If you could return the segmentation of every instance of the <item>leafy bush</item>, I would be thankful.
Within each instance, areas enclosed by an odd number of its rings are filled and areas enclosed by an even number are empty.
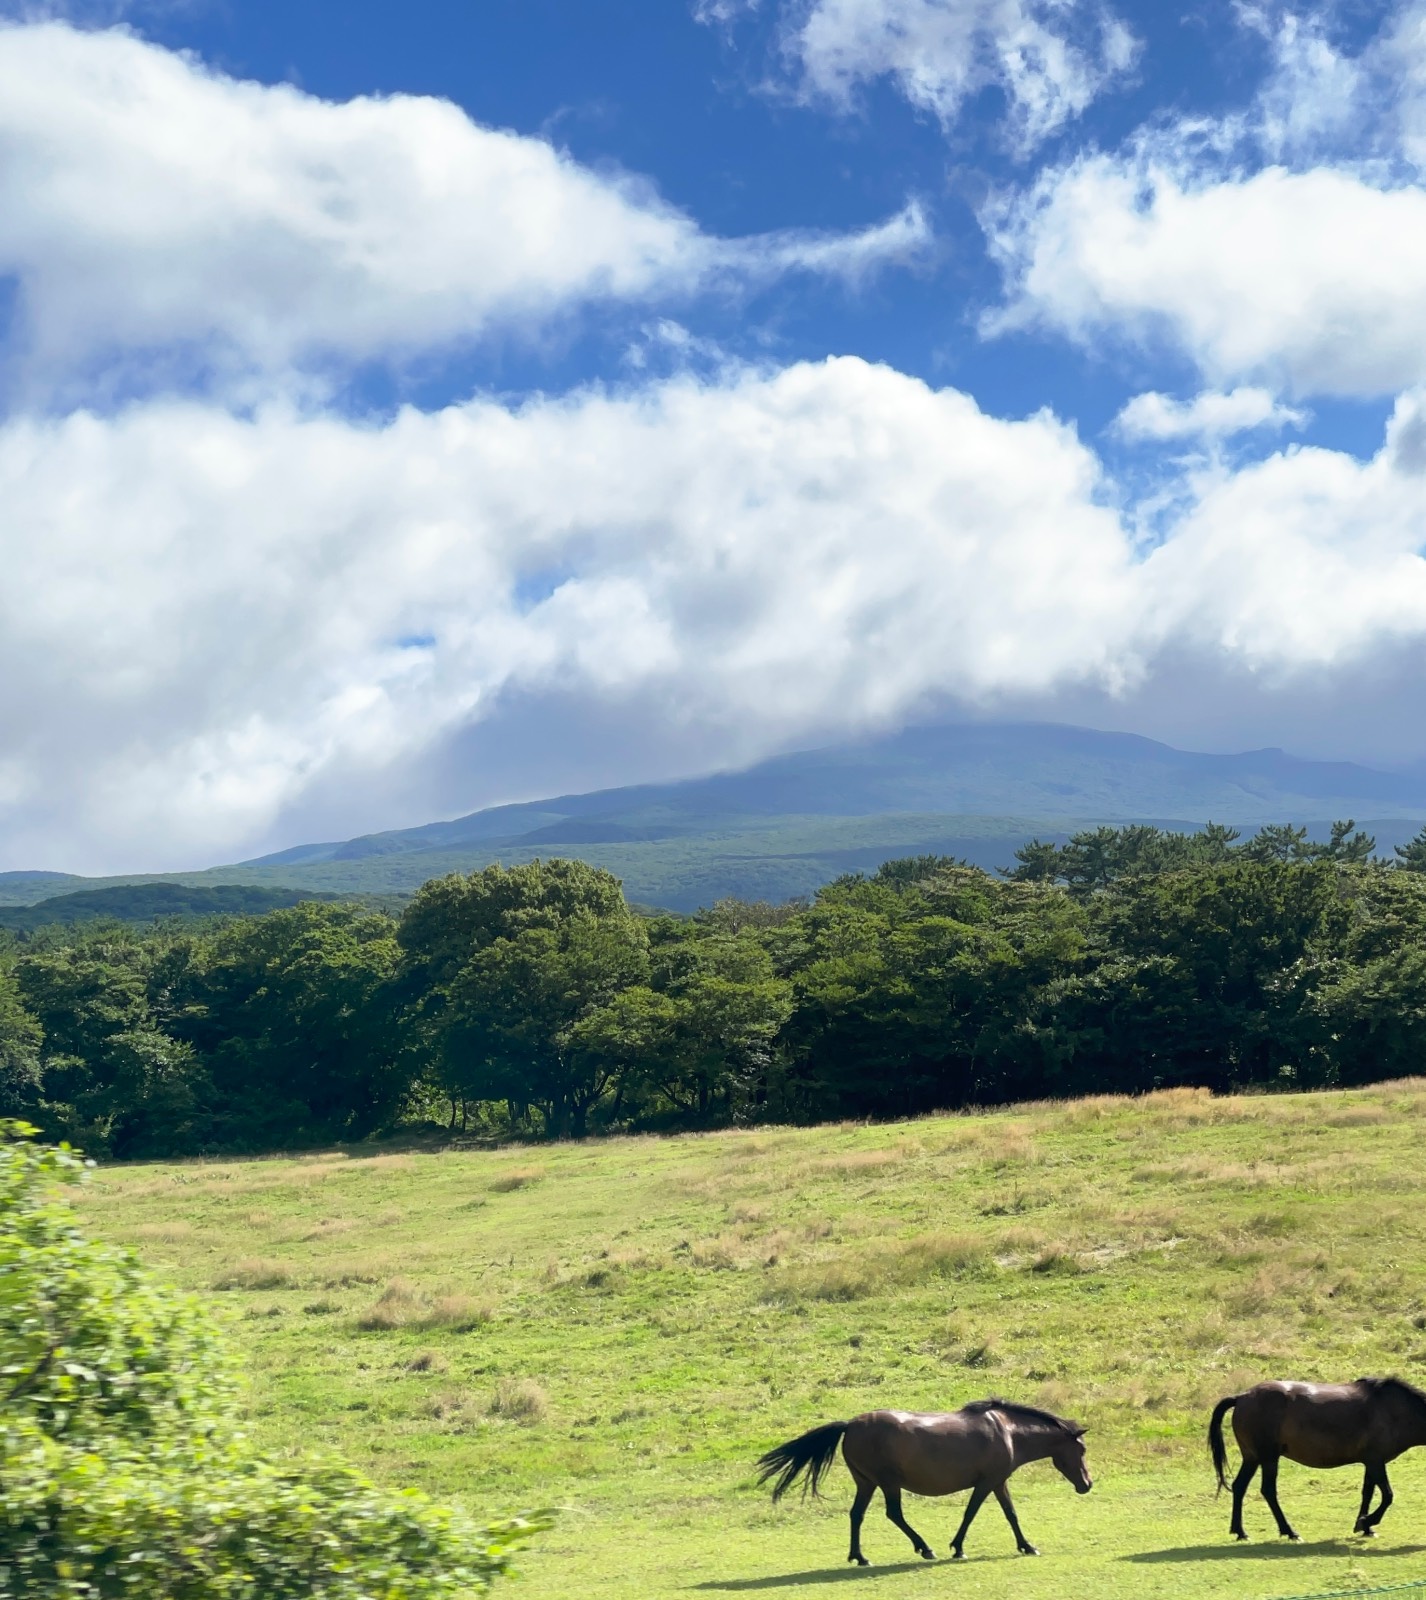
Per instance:
[[[67,1149],[34,1145],[27,1125],[0,1121],[0,1593],[22,1600],[226,1600],[230,1595],[275,1600],[427,1600],[484,1592],[509,1566],[513,1549],[548,1522],[543,1514],[482,1528],[412,1492],[391,1494],[339,1465],[269,1463],[251,1452],[237,1428],[231,1378],[220,1339],[195,1301],[151,1284],[130,1254],[85,1240],[56,1189],[81,1177],[83,1163]]]

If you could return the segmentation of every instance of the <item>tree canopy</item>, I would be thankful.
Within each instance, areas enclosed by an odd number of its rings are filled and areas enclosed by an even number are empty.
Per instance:
[[[1355,1082],[1422,1071],[1426,1031],[1426,829],[1389,864],[1373,856],[1371,839],[1347,819],[1314,843],[1299,827],[1265,828],[1249,839],[1217,825],[1182,835],[1145,826],[1088,829],[1061,845],[1030,843],[999,877],[942,857],[913,857],[831,882],[810,900],[779,906],[725,900],[692,918],[636,914],[608,871],[560,859],[447,877],[426,884],[399,919],[342,905],[309,903],[199,929],[97,927],[37,933],[0,951],[0,1109],[103,1154],[128,1157],[347,1141],[414,1121],[559,1138],[610,1129],[702,1127],[738,1121],[892,1115],[1021,1097],[1197,1084],[1218,1088]]]

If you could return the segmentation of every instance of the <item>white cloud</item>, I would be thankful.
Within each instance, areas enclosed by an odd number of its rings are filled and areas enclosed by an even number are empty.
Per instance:
[[[885,76],[913,104],[951,125],[968,99],[987,87],[998,87],[1006,97],[1017,139],[1029,147],[1080,114],[1105,85],[1131,67],[1138,47],[1128,29],[1104,8],[1073,0],[812,0],[787,8],[786,48],[796,61],[805,91],[847,108],[858,88]]]
[[[786,233],[729,241],[711,238],[637,179],[585,169],[545,141],[477,125],[451,103],[406,95],[329,103],[290,88],[235,81],[121,31],[85,32],[55,23],[0,27],[0,272],[18,279],[24,367],[32,385],[63,375],[93,382],[120,355],[130,383],[137,367],[278,372],[293,363],[397,357],[477,337],[494,326],[529,328],[590,303],[678,297],[803,269],[857,280],[878,264],[915,255],[930,235],[923,213],[914,204],[886,223],[851,236]]]
[[[567,694],[646,707],[650,729],[703,727],[712,758],[897,720],[938,694],[987,705],[1082,685],[1130,688],[1165,650],[1198,647],[1266,681],[1368,658],[1385,640],[1426,638],[1426,418],[1414,397],[1402,402],[1385,449],[1372,462],[1306,449],[1206,481],[1188,512],[1147,555],[1116,511],[1096,457],[1051,415],[1001,422],[960,393],[847,358],[770,373],[726,370],[710,382],[682,376],[630,393],[589,392],[512,408],[487,400],[367,425],[271,407],[245,418],[199,402],[146,402],[110,418],[13,421],[0,431],[1,681],[25,688],[0,700],[0,742],[8,761],[0,818],[9,863],[136,869],[241,855],[322,785],[359,786],[428,754],[516,694]]]
[[[1319,449],[1290,450],[1216,480],[1143,568],[1156,630],[1199,645],[1217,659],[1235,658],[1252,672],[1279,678],[1307,668],[1339,669],[1396,641],[1426,639],[1426,498],[1422,498],[1426,427],[1421,394],[1399,400],[1382,450],[1367,464],[1343,453]]]
[[[1114,418],[1113,428],[1121,437],[1133,441],[1166,441],[1180,439],[1219,440],[1238,433],[1268,427],[1276,429],[1301,426],[1308,420],[1305,412],[1283,405],[1266,389],[1243,386],[1229,392],[1206,391],[1184,402],[1153,390],[1134,396]]]
[[[1118,340],[1171,344],[1189,355],[1213,385],[1255,381],[1292,394],[1388,395],[1426,379],[1426,191],[1412,185],[1382,186],[1353,171],[1323,167],[1296,173],[1276,165],[1250,174],[1201,177],[1142,148],[1125,156],[1090,155],[1041,179],[1032,192],[986,220],[1008,280],[1008,305],[988,327],[1033,326],[1061,331],[1086,344]]]
[[[5,584],[0,593],[0,681],[26,686],[0,702],[0,745],[29,777],[3,816],[12,860],[52,859],[63,840],[89,840],[84,866],[234,855],[332,771],[379,772],[487,713],[504,690],[585,690],[605,700],[652,694],[672,720],[738,730],[770,746],[812,725],[864,726],[906,710],[932,687],[976,695],[1015,685],[1031,691],[1069,675],[1116,679],[1128,670],[1121,621],[1130,609],[1128,550],[1114,514],[1098,504],[1095,459],[1053,418],[996,422],[963,396],[849,358],[765,376],[744,371],[705,385],[684,377],[624,397],[593,392],[512,410],[485,400],[376,427],[270,409],[246,420],[199,403],[148,402],[109,420],[14,421],[0,433]]]
[[[1395,8],[1381,29],[1353,56],[1332,41],[1322,14],[1301,17],[1243,5],[1239,11],[1271,41],[1274,65],[1249,108],[1214,119],[1182,119],[1148,128],[1117,153],[1089,152],[1042,174],[1027,192],[1004,195],[987,207],[982,219],[1006,278],[1006,304],[984,320],[987,331],[1033,327],[1063,333],[1086,345],[1132,344],[1150,353],[1166,348],[1185,353],[1212,385],[1258,384],[1295,395],[1391,396],[1426,379],[1426,185],[1426,0]]]

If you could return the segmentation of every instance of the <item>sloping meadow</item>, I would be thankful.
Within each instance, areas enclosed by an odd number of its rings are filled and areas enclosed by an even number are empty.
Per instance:
[[[750,1464],[763,1450],[815,1424],[880,1406],[943,1410],[997,1392],[1086,1422],[1099,1493],[1080,1503],[1046,1466],[1016,1479],[1023,1522],[1048,1555],[1013,1571],[1021,1593],[1270,1595],[1421,1577],[1426,1561],[1426,1468],[1402,1463],[1396,1507],[1374,1547],[1348,1540],[1359,1479],[1285,1468],[1281,1490],[1309,1542],[1302,1548],[1269,1544],[1267,1512],[1250,1501],[1249,1527],[1262,1542],[1235,1552],[1225,1541],[1226,1504],[1215,1504],[1202,1435],[1211,1402],[1265,1376],[1344,1378],[1383,1371],[1426,1382],[1426,1082],[1412,1081],[1352,1093],[1219,1099],[1191,1090],[869,1126],[759,1130],[515,1149],[326,1153],[312,1158],[100,1169],[85,1193],[86,1221],[223,1310],[250,1356],[252,1427],[268,1449],[331,1444],[373,1474],[481,1504],[563,1504],[567,1515],[529,1560],[532,1595],[625,1594],[762,1587],[839,1568],[849,1481],[838,1467],[825,1506],[772,1508],[752,1486]],[[977,1525],[955,1587],[970,1595],[1002,1593],[1012,1544],[993,1507]],[[949,1542],[951,1508],[917,1502],[908,1513],[940,1550]],[[874,1562],[905,1563],[903,1536],[881,1523],[867,1532]],[[881,1567],[878,1596],[920,1586],[919,1567]]]

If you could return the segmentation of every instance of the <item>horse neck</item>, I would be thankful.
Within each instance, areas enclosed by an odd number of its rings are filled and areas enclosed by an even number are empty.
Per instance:
[[[1426,1407],[1413,1395],[1402,1395],[1394,1408],[1396,1415],[1395,1420],[1400,1442],[1405,1449],[1426,1445]]]
[[[1052,1455],[1063,1437],[1061,1430],[1040,1424],[1030,1423],[1016,1423],[1012,1428],[1012,1447],[1016,1468]]]

